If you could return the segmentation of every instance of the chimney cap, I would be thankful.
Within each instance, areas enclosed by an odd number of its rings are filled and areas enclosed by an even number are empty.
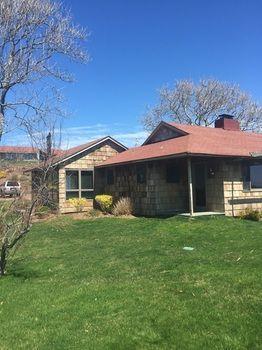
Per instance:
[[[225,119],[223,118],[230,119],[234,119],[234,116],[227,114],[222,114],[218,116],[218,119],[223,119],[221,118]]]

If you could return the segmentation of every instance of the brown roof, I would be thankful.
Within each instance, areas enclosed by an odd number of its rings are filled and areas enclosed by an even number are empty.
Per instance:
[[[32,147],[24,146],[0,146],[0,153],[19,153],[23,154],[27,153],[37,153],[38,151],[38,149]]]
[[[237,157],[251,157],[251,153],[258,153],[262,152],[262,134],[239,131],[223,130],[225,129],[216,128],[186,125],[175,123],[164,123],[170,125],[186,134],[183,136],[162,141],[133,148],[118,154],[102,163],[100,166],[107,166],[160,158],[183,155],[201,155],[214,156]]]
[[[65,161],[69,159],[98,144],[104,142],[102,141],[110,140],[121,147],[126,150],[127,148],[122,144],[117,141],[113,138],[109,136],[105,136],[107,137],[100,138],[78,146],[73,147],[67,150],[60,150],[60,152],[49,159],[48,161],[51,166],[54,166]],[[29,169],[31,170],[38,169],[40,165],[36,168]]]

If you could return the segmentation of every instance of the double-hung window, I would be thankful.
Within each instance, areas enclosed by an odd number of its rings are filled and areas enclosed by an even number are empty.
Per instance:
[[[82,198],[91,199],[93,198],[94,190],[94,184],[93,171],[91,170],[66,170],[66,198],[67,200],[71,198]]]
[[[245,190],[249,190],[262,189],[262,164],[255,164],[251,165],[245,165],[243,169],[243,186]]]
[[[250,185],[251,189],[262,189],[262,164],[260,165],[251,165],[250,168]]]

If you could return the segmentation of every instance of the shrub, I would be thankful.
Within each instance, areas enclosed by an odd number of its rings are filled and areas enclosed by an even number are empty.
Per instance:
[[[110,195],[98,195],[95,197],[95,201],[103,212],[111,212],[112,207],[113,203],[113,197]]]
[[[19,179],[18,180],[18,175],[16,174],[14,174],[11,176],[11,180],[14,181],[18,181]]]
[[[7,173],[5,171],[1,170],[0,173],[0,179],[6,178],[7,177]]]
[[[70,205],[74,206],[77,212],[82,212],[84,208],[87,204],[87,200],[84,198],[72,198],[67,201],[71,204]]]
[[[89,217],[94,218],[98,217],[102,215],[100,210],[94,209],[93,208],[89,210],[87,214]]]
[[[43,205],[38,207],[37,206],[35,213],[35,215],[39,217],[40,218],[44,218],[48,216],[50,214],[51,210],[48,206]]]
[[[120,198],[116,204],[114,206],[112,212],[115,216],[127,215],[131,215],[133,211],[132,203],[130,198],[126,198],[122,197],[124,198]]]
[[[255,210],[249,207],[250,208],[247,208],[243,211],[239,215],[241,219],[246,219],[255,221],[259,221],[262,217],[262,213],[257,210]]]

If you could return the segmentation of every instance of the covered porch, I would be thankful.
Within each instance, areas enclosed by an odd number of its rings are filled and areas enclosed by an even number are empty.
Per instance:
[[[197,157],[192,157],[182,156],[176,157],[132,163],[107,167],[96,170],[96,192],[111,194],[116,199],[127,196],[131,198],[134,206],[135,214],[149,216],[165,216],[183,213],[193,216],[199,213],[215,213],[224,214],[223,166],[223,162],[219,158]]]

